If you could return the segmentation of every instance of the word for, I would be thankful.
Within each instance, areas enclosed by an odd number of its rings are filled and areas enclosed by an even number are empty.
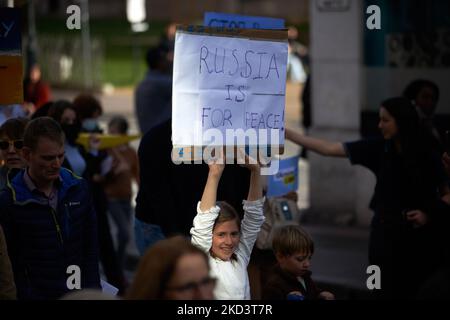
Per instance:
[[[75,30],[73,29],[80,30],[81,28],[81,10],[79,6],[75,5],[71,5],[67,7],[66,12],[66,13],[71,15],[66,19],[66,27],[70,30]]]
[[[240,51],[236,49],[231,50],[223,48],[217,48],[213,49],[203,45],[200,49],[199,59],[199,73],[205,72],[209,73],[222,74],[230,76],[235,76],[237,75],[243,78],[252,78],[253,80],[264,79],[268,79],[272,74],[279,78],[279,72],[275,53],[261,52],[256,52],[252,50]],[[245,66],[245,70],[240,70],[244,68]]]
[[[207,121],[207,123],[206,127],[211,127],[215,128],[220,127],[224,127],[228,124],[231,128],[233,126],[232,121],[231,123],[232,114],[230,109],[224,109],[216,108],[211,111],[212,108],[207,107],[203,107],[205,108],[202,108],[202,127],[205,127],[205,121]]]
[[[370,265],[369,267],[368,265],[366,272],[367,274],[371,274],[368,278],[366,282],[367,288],[370,290],[377,289],[381,289],[381,271],[379,266],[375,265]]]
[[[278,114],[268,113],[268,114],[256,112],[245,112],[243,122],[244,128],[261,129],[282,129],[283,120],[282,115]],[[212,128],[227,127],[232,127],[233,125],[232,119],[233,117],[231,109],[204,107],[202,109],[202,127]]]
[[[0,21],[0,38],[6,38],[13,27],[15,23],[16,22],[12,21],[10,23],[2,21],[1,23]]]

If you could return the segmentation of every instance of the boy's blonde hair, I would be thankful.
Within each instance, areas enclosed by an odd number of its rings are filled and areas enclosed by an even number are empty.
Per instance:
[[[314,243],[312,239],[309,235],[304,229],[297,225],[289,225],[278,228],[274,233],[274,236],[272,242],[272,247],[275,254],[280,254],[284,256],[290,256],[299,252],[308,253],[312,255],[314,252]]]

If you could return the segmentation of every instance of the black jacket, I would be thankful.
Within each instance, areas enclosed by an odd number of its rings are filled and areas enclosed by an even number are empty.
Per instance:
[[[189,237],[189,232],[196,214],[197,203],[201,198],[209,170],[207,164],[181,164],[177,165],[172,162],[171,121],[169,120],[146,133],[142,139],[138,151],[140,170],[140,186],[136,201],[136,217],[143,222],[159,225],[166,236],[173,234],[183,234]],[[222,176],[218,191],[217,201],[228,201],[242,216],[242,200],[247,199],[250,175],[248,169],[235,165],[227,165]]]
[[[98,264],[98,246],[96,217],[91,198],[86,182],[65,169],[61,169],[60,175],[62,179],[58,192],[58,205],[56,211],[46,203],[41,202],[26,186],[23,178],[24,170],[18,173],[5,191],[0,194],[0,224],[4,230],[13,269],[17,290],[17,299],[57,299],[68,291],[67,282],[69,275],[67,271],[69,266],[74,265],[79,266],[81,273],[81,288],[100,288],[100,282]]]

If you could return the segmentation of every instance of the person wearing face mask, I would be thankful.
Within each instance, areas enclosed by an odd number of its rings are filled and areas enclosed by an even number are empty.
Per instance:
[[[0,168],[0,191],[6,187],[8,178],[10,181],[19,170],[26,166],[25,160],[22,158],[23,136],[28,119],[24,118],[13,118],[6,121],[0,128],[0,153],[4,163]]]
[[[57,121],[61,126],[66,138],[64,147],[65,151],[65,160],[62,166],[72,171],[79,176],[84,176],[87,165],[85,158],[86,158],[86,152],[82,146],[76,143],[80,130],[80,126],[77,120],[76,113],[71,102],[64,100],[58,100],[50,108],[48,113],[50,117]]]
[[[78,119],[81,124],[81,132],[92,133],[89,141],[90,149],[85,154],[85,160],[87,164],[85,172],[83,176],[89,181],[93,198],[94,205],[98,218],[98,227],[100,250],[100,258],[104,271],[109,282],[119,290],[119,295],[124,294],[126,287],[126,280],[118,258],[114,248],[113,240],[111,235],[107,213],[108,209],[108,203],[104,188],[104,183],[107,175],[112,168],[113,158],[104,150],[98,150],[100,140],[96,137],[96,133],[103,133],[98,122],[98,118],[102,115],[103,111],[101,104],[94,96],[87,94],[81,94],[76,97],[73,102],[75,112]]]
[[[87,94],[81,94],[76,97],[73,102],[74,108],[76,112],[78,118],[81,124],[81,132],[98,133],[102,133],[103,131],[100,127],[98,122],[98,118],[102,115],[103,111],[102,107],[100,103],[94,96]]]

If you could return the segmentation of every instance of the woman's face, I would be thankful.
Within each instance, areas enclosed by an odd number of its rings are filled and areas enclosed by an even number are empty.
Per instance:
[[[2,145],[0,149],[1,155],[5,162],[6,168],[15,168],[20,169],[25,167],[26,163],[22,156],[23,140],[12,140],[6,136],[2,136],[0,139]]]
[[[171,300],[211,300],[215,298],[213,292],[215,285],[215,280],[210,277],[207,262],[204,256],[197,253],[189,253],[180,257],[177,262],[173,276],[169,281],[165,293],[165,298]]]
[[[211,250],[215,256],[225,261],[229,260],[236,249],[239,243],[240,239],[240,232],[237,223],[235,219],[226,221],[216,225],[213,231],[213,235],[212,244]]]
[[[381,107],[379,113],[380,120],[379,121],[378,127],[380,130],[382,134],[384,139],[388,140],[394,138],[398,133],[398,128],[395,120],[391,114],[383,107]]]
[[[416,105],[417,105],[426,116],[432,116],[435,110],[436,106],[436,99],[435,94],[432,88],[430,87],[423,87],[419,92],[415,100]]]
[[[61,124],[66,124],[71,125],[75,123],[76,119],[76,114],[74,110],[69,108],[68,108],[66,109],[65,109],[61,117]]]

